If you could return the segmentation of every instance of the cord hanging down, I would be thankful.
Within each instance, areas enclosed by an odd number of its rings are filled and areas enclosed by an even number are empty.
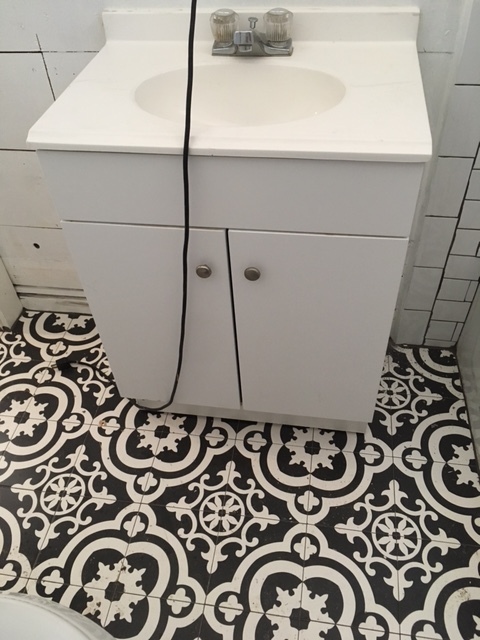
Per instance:
[[[189,148],[191,124],[191,115],[193,84],[194,58],[194,43],[196,16],[197,0],[192,0],[188,41],[188,54],[186,100],[183,151],[183,175],[184,197],[184,237],[182,262],[183,268],[183,282],[182,305],[180,335],[176,373],[171,394],[168,402],[154,410],[161,411],[171,405],[175,397],[181,373],[183,361],[187,307],[188,295],[188,253],[190,233],[190,200],[189,177]]]

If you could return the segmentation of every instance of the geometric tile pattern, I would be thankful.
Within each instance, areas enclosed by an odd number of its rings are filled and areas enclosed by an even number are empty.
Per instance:
[[[275,640],[354,639],[479,640],[480,633],[480,482],[456,359],[452,350],[391,347],[386,357],[375,414],[366,434],[150,412],[119,396],[91,316],[25,312],[14,330],[0,333],[0,590],[24,592],[63,603],[100,624],[115,638],[146,640],[271,639]],[[54,367],[55,359],[68,355],[81,362],[63,373]]]

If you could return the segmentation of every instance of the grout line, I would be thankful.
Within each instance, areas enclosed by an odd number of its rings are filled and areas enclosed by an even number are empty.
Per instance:
[[[42,50],[38,34],[35,34],[44,66],[48,81],[52,95],[54,102],[56,98],[53,88],[48,69],[44,55],[44,53]]]

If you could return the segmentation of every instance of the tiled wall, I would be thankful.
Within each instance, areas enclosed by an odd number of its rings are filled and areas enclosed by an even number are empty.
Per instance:
[[[0,222],[0,255],[19,293],[30,308],[77,308],[77,302],[82,299],[81,285],[71,262],[34,152],[27,149],[25,139],[29,127],[63,90],[103,44],[101,9],[115,7],[141,7],[190,6],[188,0],[28,0],[0,0],[0,7]],[[473,0],[381,0],[380,5],[418,5],[421,10],[418,49],[433,134],[437,138],[443,119],[448,76],[453,66],[454,52],[462,19]],[[447,199],[451,200],[450,213],[441,213],[431,204],[419,249],[420,263],[416,262],[411,289],[408,293],[410,307],[403,306],[402,313],[417,314],[425,331],[444,265],[432,248],[439,238],[446,254],[455,229],[455,217],[464,191],[471,158],[459,164],[448,165],[448,157],[442,171],[455,176],[454,185],[445,190],[440,168],[431,197],[443,203]],[[372,5],[371,0],[315,0],[315,6],[355,5]],[[234,6],[272,7],[272,0],[235,0]],[[288,0],[288,7],[309,5],[303,0]],[[199,7],[213,7],[211,0],[199,0]]]
[[[455,344],[459,337],[476,291],[480,275],[480,20],[480,0],[474,0],[464,50],[459,62],[449,100],[443,130],[438,143],[438,156],[425,203],[423,228],[416,249],[410,283],[403,299],[401,311],[397,318],[397,329],[393,336],[396,342],[403,343],[448,346]]]

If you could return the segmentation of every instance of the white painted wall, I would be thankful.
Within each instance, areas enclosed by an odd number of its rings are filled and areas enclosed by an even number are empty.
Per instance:
[[[27,149],[25,139],[29,127],[79,72],[104,43],[101,15],[102,9],[125,7],[189,7],[189,0],[39,0],[1,0],[0,6],[0,77],[0,254],[13,282],[28,307],[77,308],[82,295],[81,287],[73,267],[34,152]],[[419,6],[421,14],[418,48],[430,119],[435,141],[439,138],[458,39],[462,40],[462,24],[473,0],[330,0],[318,0],[312,4],[300,0],[289,0],[288,7],[311,5],[320,6],[376,5]],[[410,265],[404,279],[406,284],[402,299],[407,295],[415,261],[410,258]],[[258,0],[254,6],[265,9],[273,6],[272,0]],[[199,8],[217,8],[210,1],[199,0]],[[249,0],[236,0],[233,6],[253,6]],[[427,238],[421,241],[426,244],[432,227],[425,227]],[[415,284],[417,298],[423,289]],[[416,310],[417,314],[428,314],[427,310]],[[425,195],[430,195],[427,183]],[[419,215],[421,221],[425,205]],[[440,233],[436,227],[432,233]]]

